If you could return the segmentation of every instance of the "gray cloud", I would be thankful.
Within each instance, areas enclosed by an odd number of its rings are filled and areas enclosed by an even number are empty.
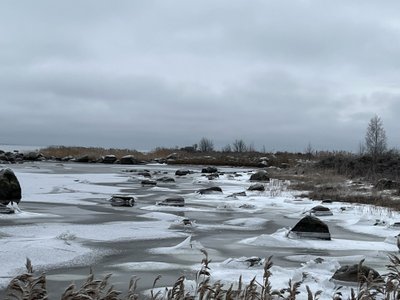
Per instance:
[[[32,2],[5,2],[0,4],[0,119],[0,143],[89,145],[149,149],[159,146],[191,145],[204,136],[212,138],[217,146],[223,146],[237,138],[242,138],[260,149],[264,144],[267,150],[303,150],[310,141],[316,148],[355,150],[363,137],[369,119],[377,112],[383,120],[391,146],[398,146],[396,114],[400,108],[398,82],[400,24],[397,14],[400,4],[396,1],[388,1],[384,4],[373,1],[344,1],[326,2],[306,0],[292,1],[133,1],[120,1],[113,3],[106,1],[38,1]]]

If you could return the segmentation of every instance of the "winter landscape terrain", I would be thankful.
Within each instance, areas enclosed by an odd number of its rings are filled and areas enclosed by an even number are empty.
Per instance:
[[[252,184],[249,180],[255,169],[219,167],[219,176],[211,180],[203,174],[200,166],[182,166],[178,168],[192,171],[184,176],[175,176],[178,167],[158,164],[135,166],[39,162],[11,165],[21,184],[23,196],[16,214],[0,215],[1,262],[0,275],[1,300],[9,280],[23,271],[27,257],[31,260],[36,270],[46,272],[50,298],[55,298],[72,281],[78,283],[85,279],[91,266],[96,275],[102,276],[112,272],[112,282],[118,290],[125,291],[132,275],[140,277],[138,284],[142,292],[149,290],[158,274],[162,275],[156,286],[163,287],[171,286],[179,276],[186,275],[185,287],[189,290],[195,286],[196,273],[201,267],[202,249],[206,250],[211,260],[211,280],[228,284],[237,282],[241,275],[244,282],[248,282],[255,276],[262,283],[264,259],[273,256],[273,262],[271,282],[274,288],[283,288],[289,280],[302,281],[300,298],[307,298],[306,284],[314,291],[323,290],[322,299],[331,298],[339,284],[329,279],[341,265],[357,264],[361,259],[365,259],[365,264],[384,274],[389,253],[397,253],[396,236],[399,232],[394,223],[400,220],[399,214],[388,209],[359,205],[332,202],[323,204],[332,211],[333,215],[318,217],[329,226],[332,240],[300,239],[287,237],[289,230],[314,207],[321,202],[295,197],[300,193],[290,190],[290,182],[274,180],[264,183],[265,191],[247,191]],[[111,206],[109,199],[116,194],[135,196],[135,204],[132,208]],[[156,205],[167,197],[183,196],[185,205],[182,207]],[[141,184],[146,173],[154,180],[164,177],[173,178],[172,182],[157,181],[157,186]],[[222,189],[222,193],[201,194],[195,191],[216,185]],[[231,195],[245,191],[245,195]]]

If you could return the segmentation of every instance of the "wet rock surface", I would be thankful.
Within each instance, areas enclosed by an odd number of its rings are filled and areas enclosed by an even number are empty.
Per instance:
[[[265,191],[265,187],[264,185],[260,183],[257,183],[252,185],[247,189],[250,191]]]
[[[314,207],[309,211],[315,216],[329,216],[333,215],[332,211],[327,207],[320,205]]]
[[[134,206],[135,200],[133,196],[121,195],[113,195],[110,200],[109,200],[112,206],[119,206],[130,207]]]
[[[221,193],[222,193],[222,189],[220,187],[214,186],[215,187],[211,187],[198,190],[197,192],[202,195],[206,194]]]
[[[4,205],[6,205],[10,203],[10,202],[14,202],[18,204],[20,201],[22,196],[21,187],[19,182],[16,176],[12,170],[7,168],[8,169],[4,169],[0,170],[0,203]]]
[[[185,206],[185,201],[183,197],[176,196],[178,197],[171,197],[166,199],[162,201],[157,203],[158,205],[163,206],[170,206],[181,207]]]
[[[330,232],[327,224],[315,217],[311,216],[306,216],[297,223],[290,231],[293,235],[302,238],[320,239],[325,240],[330,240],[331,238]]]
[[[341,267],[333,274],[332,279],[334,280],[351,283],[361,283],[365,282],[365,278],[369,276],[374,280],[378,280],[382,278],[381,277],[380,275],[377,271],[370,267],[363,265],[357,264],[353,264],[355,265],[346,265]]]
[[[267,172],[262,170],[255,173],[250,176],[250,181],[269,181],[270,178]]]

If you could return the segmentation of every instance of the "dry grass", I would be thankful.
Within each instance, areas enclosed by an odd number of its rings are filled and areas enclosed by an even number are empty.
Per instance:
[[[51,146],[46,148],[40,149],[40,153],[41,153],[46,157],[52,157],[61,158],[69,156],[76,157],[80,157],[86,155],[95,159],[101,158],[102,156],[109,155],[114,155],[119,158],[126,155],[134,155],[132,156],[142,155],[141,153],[135,150],[123,149],[114,149],[112,148],[108,149],[97,147],[77,147],[55,146]]]
[[[133,156],[139,160],[149,160],[162,157],[165,157],[173,153],[180,152],[175,149],[157,148],[152,151],[146,153],[135,150],[128,149],[124,149],[93,147],[79,147],[55,146],[51,146],[46,148],[40,149],[40,153],[44,155],[47,159],[52,157],[61,159],[62,158],[70,156],[76,158],[78,158],[86,155],[90,157],[92,161],[96,161],[102,157],[109,155],[115,155],[119,159],[124,156],[129,155]]]
[[[303,282],[294,282],[290,279],[287,286],[280,289],[272,289],[270,281],[272,262],[271,257],[265,260],[263,278],[262,282],[258,282],[255,276],[248,284],[244,284],[240,276],[237,285],[232,284],[226,287],[220,282],[210,282],[211,270],[209,266],[210,261],[207,252],[203,249],[204,256],[201,267],[196,276],[197,287],[195,292],[191,294],[185,288],[185,276],[178,278],[171,288],[165,288],[165,292],[155,292],[156,284],[160,278],[160,275],[155,279],[149,296],[140,295],[137,291],[137,284],[138,278],[134,276],[130,281],[126,295],[121,297],[121,292],[116,290],[109,284],[110,274],[106,276],[101,280],[96,280],[92,271],[79,289],[73,283],[61,294],[61,300],[135,300],[140,299],[163,300],[219,299],[232,300],[265,300],[280,299],[295,300],[300,293],[299,289]],[[372,274],[363,275],[359,270],[359,282],[357,290],[351,289],[350,295],[343,295],[339,286],[331,299],[338,300],[347,299],[358,300],[381,299],[391,300],[400,299],[400,257],[393,255],[389,255],[388,273],[383,275],[378,279],[373,279]],[[26,264],[27,272],[12,279],[7,289],[8,295],[6,299],[27,300],[48,300],[45,273],[35,277],[32,265],[28,259]],[[323,291],[313,291],[306,285],[307,296],[308,300],[318,300]],[[361,271],[363,260],[358,264]]]
[[[108,149],[96,147],[78,147],[52,146],[39,150],[44,157],[49,158],[62,159],[67,157],[78,158],[88,155],[90,163],[98,161],[103,157],[107,155],[114,155],[119,159],[124,156],[131,155],[140,161],[151,161],[157,159],[164,159],[174,153],[174,159],[167,162],[172,164],[211,165],[219,165],[260,167],[260,159],[264,157],[268,157],[268,165],[280,167],[285,166],[293,166],[296,156],[302,154],[292,154],[284,152],[275,154],[269,154],[257,152],[245,152],[241,153],[235,152],[220,152],[216,151],[208,153],[200,152],[187,151],[174,148],[157,148],[149,152],[140,152],[135,150],[123,149],[116,149],[112,148]]]

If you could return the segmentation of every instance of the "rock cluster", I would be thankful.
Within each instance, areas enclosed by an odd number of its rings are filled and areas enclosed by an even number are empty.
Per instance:
[[[8,152],[7,152],[0,150],[0,164],[19,163],[25,161],[41,161],[45,160],[44,156],[41,153],[37,152],[33,152],[23,153],[18,151]]]

